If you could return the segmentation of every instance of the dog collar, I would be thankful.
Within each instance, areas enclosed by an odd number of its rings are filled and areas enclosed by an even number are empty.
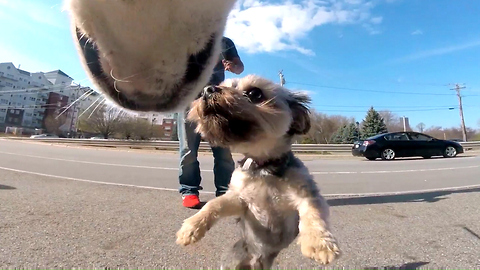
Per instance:
[[[294,159],[293,152],[289,151],[278,158],[265,160],[264,161],[260,160],[250,157],[245,156],[243,159],[238,162],[239,165],[243,171],[248,171],[252,172],[256,174],[267,175],[273,175],[277,177],[283,177],[289,167],[292,167],[294,164]]]

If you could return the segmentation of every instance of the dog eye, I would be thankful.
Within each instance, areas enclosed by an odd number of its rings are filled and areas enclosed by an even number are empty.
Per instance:
[[[250,99],[250,101],[253,103],[259,103],[265,100],[265,98],[261,89],[255,87],[250,89],[244,94]]]

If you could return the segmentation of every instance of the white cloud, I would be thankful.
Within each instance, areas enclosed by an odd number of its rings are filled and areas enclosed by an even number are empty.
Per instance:
[[[423,33],[423,31],[419,29],[418,29],[414,31],[410,34],[413,35],[422,35]]]
[[[225,34],[233,39],[238,47],[250,53],[267,52],[274,52],[292,50],[308,55],[314,54],[311,49],[303,47],[300,43],[314,28],[329,24],[360,24],[371,34],[379,33],[375,26],[382,22],[382,17],[372,17],[370,12],[373,7],[372,3],[365,0],[302,0],[298,1],[286,0],[279,1],[265,0],[239,0],[230,14]]]
[[[421,59],[428,58],[434,56],[436,56],[448,54],[480,46],[480,40],[475,41],[446,47],[427,50],[412,54],[393,60],[392,63],[403,63]]]
[[[379,16],[380,17],[374,17],[370,20],[371,22],[371,23],[375,24],[379,24],[383,21],[383,17]]]

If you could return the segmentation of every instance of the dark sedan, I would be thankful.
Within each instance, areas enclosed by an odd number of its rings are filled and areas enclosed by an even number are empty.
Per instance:
[[[412,132],[395,132],[393,133],[389,133],[379,134],[361,141],[355,142],[352,148],[352,154],[355,156],[362,156],[370,160],[374,160],[378,158],[385,160],[392,160],[398,157],[410,157],[419,156],[425,158],[429,158],[433,156],[443,156],[447,158],[452,158],[465,151],[463,148],[458,142],[437,139],[422,133]]]

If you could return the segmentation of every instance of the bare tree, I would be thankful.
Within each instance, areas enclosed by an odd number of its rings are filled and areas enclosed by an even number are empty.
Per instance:
[[[432,126],[432,127],[425,129],[424,132],[425,133],[436,138],[443,139],[461,139],[462,137],[462,131],[460,127],[444,128],[440,126]],[[467,138],[474,138],[480,134],[477,130],[470,128],[466,127],[467,133]]]
[[[420,122],[416,127],[419,132],[422,133],[424,132],[426,125],[422,122]]]
[[[79,124],[80,129],[87,132],[95,133],[99,133],[107,139],[116,133],[117,133],[120,127],[120,123],[122,118],[126,117],[126,113],[118,109],[110,109],[100,108],[96,110],[90,115],[86,114],[80,119]]]
[[[312,143],[325,144],[330,143],[333,134],[341,127],[349,123],[354,122],[354,119],[339,115],[328,115],[321,113],[312,110],[310,115],[311,119],[311,127],[310,131],[299,140],[299,142],[306,143]]]
[[[152,128],[151,123],[146,119],[138,118],[136,119],[135,120],[135,130],[134,135],[136,139],[145,140],[149,139],[153,133],[151,132]]]
[[[384,123],[386,124],[388,132],[396,132],[403,131],[403,124],[402,117],[401,117],[394,113],[388,110],[384,110],[378,112],[383,119],[384,119]]]
[[[122,137],[128,140],[134,137],[134,135],[136,127],[136,122],[134,118],[126,116],[121,119],[118,127],[118,132],[121,136]]]
[[[46,130],[48,133],[52,133],[57,135],[61,134],[61,132],[60,127],[64,124],[65,124],[66,119],[66,115],[62,115],[58,117],[57,117],[53,115],[50,115],[46,117],[44,121],[44,126]]]

